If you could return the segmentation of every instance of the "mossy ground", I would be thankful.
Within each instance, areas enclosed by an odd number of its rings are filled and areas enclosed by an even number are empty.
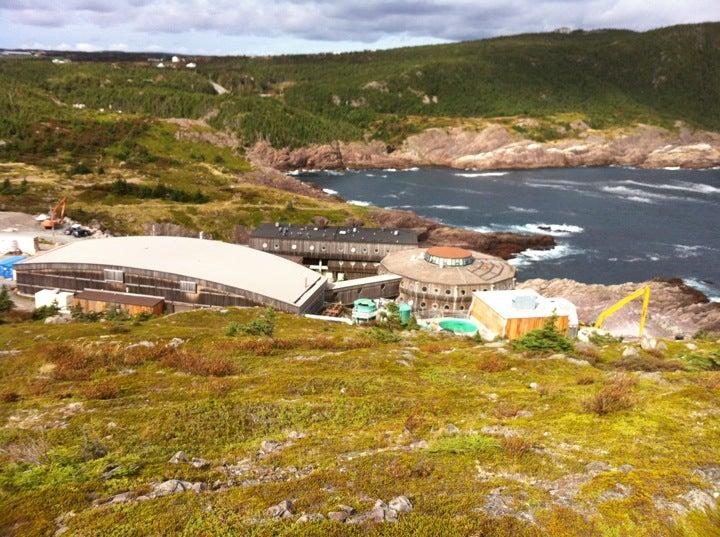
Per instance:
[[[382,343],[367,329],[279,315],[274,339],[223,336],[228,322],[246,322],[259,311],[252,310],[196,311],[138,323],[76,323],[55,326],[25,322],[0,326],[0,349],[21,351],[0,356],[0,533],[10,535],[53,535],[58,517],[72,511],[76,515],[65,518],[69,535],[556,535],[685,535],[702,536],[718,534],[718,511],[673,517],[654,508],[654,497],[672,499],[703,483],[692,471],[720,459],[719,373],[697,370],[645,374],[621,373],[636,378],[632,408],[602,416],[586,412],[583,403],[619,371],[621,345],[604,346],[590,365],[479,346],[467,338],[406,332],[399,343]],[[264,469],[311,468],[306,476],[195,494],[189,491],[147,501],[94,507],[92,501],[130,490],[142,492],[156,482],[174,478],[211,483],[227,478],[223,467],[248,458]],[[366,510],[377,497],[385,500],[401,494],[409,496],[415,508],[395,525],[349,526],[334,522],[267,521],[264,509],[284,499],[294,499],[297,512],[326,513],[342,503]],[[592,461],[601,461],[615,468],[585,480],[569,505],[559,505],[541,484],[579,473]],[[508,516],[495,519],[483,510],[489,494],[500,487],[520,510],[533,511],[535,525]],[[671,343],[665,356],[685,365],[692,356],[718,353],[717,343],[699,342],[699,349],[690,354],[683,343]],[[284,440],[289,431],[308,435],[258,460],[261,440]],[[178,449],[212,462],[206,470],[167,462]],[[633,488],[628,498],[602,502],[597,497],[619,484]],[[486,426],[504,426],[520,434],[524,447],[487,431]],[[222,365],[212,377],[187,356]],[[186,340],[177,352],[161,350],[174,336]],[[158,343],[154,349],[127,346],[145,340]],[[101,475],[114,465],[121,466],[109,479]],[[418,441],[428,442],[415,450],[406,447]],[[634,468],[627,473],[616,469],[627,463]],[[460,433],[448,433],[448,424],[456,425]]]

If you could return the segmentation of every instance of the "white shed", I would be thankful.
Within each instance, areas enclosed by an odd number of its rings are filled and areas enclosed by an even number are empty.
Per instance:
[[[70,292],[62,291],[58,289],[43,289],[43,290],[36,292],[34,296],[35,302],[35,308],[54,305],[52,304],[56,303],[62,313],[68,313],[70,310],[71,303],[74,293]]]
[[[24,254],[33,255],[37,253],[38,247],[38,237],[33,233],[11,232],[0,232],[0,255],[19,252]]]

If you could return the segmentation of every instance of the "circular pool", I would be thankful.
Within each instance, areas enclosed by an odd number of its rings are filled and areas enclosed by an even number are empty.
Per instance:
[[[450,318],[441,320],[437,323],[442,330],[446,330],[456,334],[467,335],[472,335],[478,331],[477,325],[471,321],[466,319],[458,319]]]

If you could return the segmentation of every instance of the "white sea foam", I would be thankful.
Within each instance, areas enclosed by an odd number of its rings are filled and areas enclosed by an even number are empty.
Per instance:
[[[370,202],[358,200],[348,200],[347,203],[353,205],[357,206],[366,207],[372,205]]]
[[[668,194],[664,194],[656,192],[651,192],[637,188],[630,188],[626,186],[604,186],[600,189],[605,192],[626,200],[647,203],[653,203],[657,201],[701,201],[695,198],[678,196]]]
[[[431,205],[426,207],[428,208],[444,210],[469,210],[469,206],[457,205],[448,205],[439,204],[435,205]]]
[[[511,265],[518,267],[528,266],[536,262],[555,260],[584,253],[585,250],[574,248],[567,244],[558,244],[554,247],[547,250],[531,249],[525,250],[509,261]]]
[[[688,192],[706,194],[720,194],[720,188],[710,185],[702,183],[696,183],[684,181],[677,181],[671,184],[665,183],[661,183],[655,184],[632,180],[627,180],[622,182],[625,184],[649,188],[659,190],[684,191]]]
[[[699,280],[695,278],[686,278],[682,280],[685,284],[703,293],[711,302],[715,302],[720,303],[720,289],[714,287],[706,282]]]
[[[577,225],[563,224],[528,223],[530,224],[510,226],[510,230],[514,231],[537,234],[545,234],[559,237],[563,237],[583,232],[585,229]]]
[[[681,167],[677,166],[673,166],[675,167],[666,167],[662,168],[663,170],[672,171],[677,171],[681,169]]]
[[[536,209],[519,207],[511,205],[507,208],[514,212],[523,213],[536,213],[540,212]]]
[[[395,168],[387,168],[382,171],[389,172],[395,172],[399,171]]]
[[[419,171],[420,168],[418,167],[409,167],[411,168],[406,168],[401,171],[411,172],[414,172]]]
[[[371,173],[366,173],[366,177],[376,177],[376,175]]]
[[[510,172],[484,172],[470,173],[466,172],[464,173],[455,173],[454,175],[458,177],[472,178],[483,177],[498,177],[507,175]]]
[[[331,189],[327,188],[323,188],[322,191],[327,194],[332,195],[338,195],[338,191]]]
[[[694,257],[698,257],[709,251],[718,252],[718,249],[703,245],[693,245],[675,244],[674,249],[677,257],[683,259]]]

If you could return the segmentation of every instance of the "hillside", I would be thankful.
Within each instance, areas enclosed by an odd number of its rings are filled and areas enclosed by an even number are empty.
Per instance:
[[[468,338],[330,324],[280,314],[272,336],[233,335],[227,327],[254,319],[258,310],[195,311],[156,319],[114,320],[53,325],[29,321],[0,325],[0,532],[4,535],[383,535],[584,536],[716,536],[720,518],[715,499],[720,491],[720,431],[718,419],[720,344],[706,337],[692,342],[666,342],[666,348],[623,356],[624,345],[610,340],[580,345],[568,354],[521,352],[501,343],[479,344]]]
[[[43,212],[62,195],[69,195],[76,218],[115,233],[138,233],[151,223],[169,223],[229,240],[238,234],[237,226],[253,226],[262,221],[312,222],[317,216],[332,222],[362,221],[370,225],[403,219],[368,213],[267,169],[370,167],[437,165],[470,168],[519,168],[605,165],[711,167],[720,162],[720,117],[720,23],[668,27],[644,33],[617,30],[524,35],[453,44],[358,53],[267,57],[191,57],[197,68],[168,63],[162,70],[145,55],[116,53],[52,53],[36,58],[0,57],[0,180],[10,180],[0,191],[2,209]],[[72,63],[52,64],[50,56],[69,57]],[[218,94],[212,84],[221,84],[230,93]]]

